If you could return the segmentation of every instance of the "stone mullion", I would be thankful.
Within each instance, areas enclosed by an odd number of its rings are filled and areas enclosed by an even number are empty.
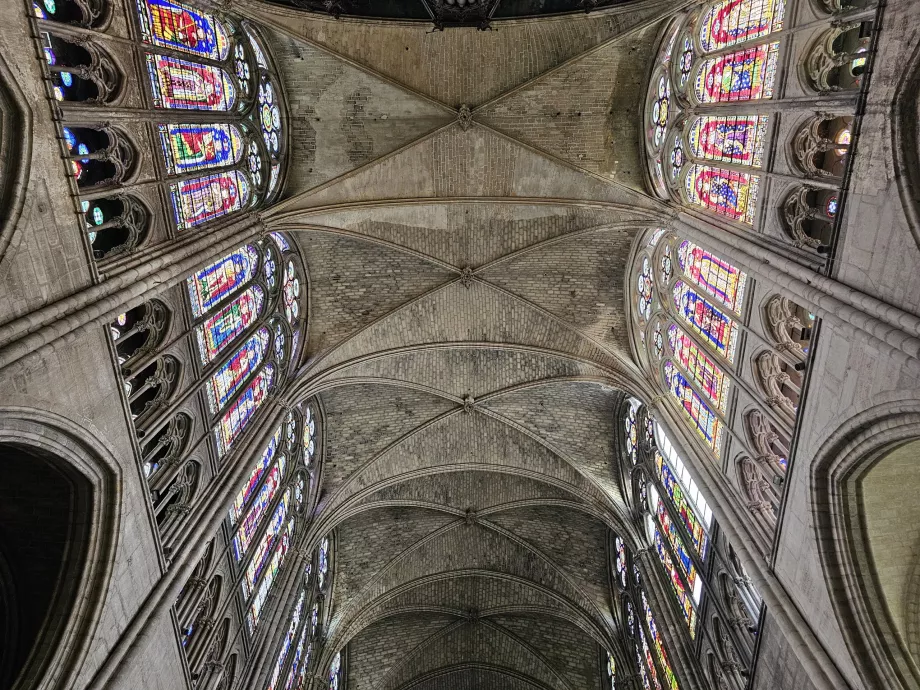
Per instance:
[[[877,339],[897,361],[912,373],[920,375],[920,318],[820,274],[756,244],[744,236],[726,233],[681,219],[677,232],[696,242],[707,246],[749,274],[762,277],[775,286],[777,292],[831,323],[839,326],[845,324],[861,330]]]
[[[210,535],[219,530],[222,521],[240,483],[245,480],[250,470],[249,459],[256,448],[264,447],[277,425],[283,419],[284,409],[268,400],[257,418],[259,423],[251,425],[257,432],[251,434],[226,458],[221,470],[212,481],[207,491],[186,523],[189,527],[188,534],[181,536],[175,548],[176,557],[171,568],[160,577],[129,622],[86,688],[93,690],[102,690],[110,684],[117,685],[126,669],[131,668],[136,656],[143,653],[142,648],[137,642],[141,636],[148,633],[169,612],[184,583],[191,577],[208,547]]]
[[[66,126],[78,126],[80,121],[98,121],[102,119],[113,124],[128,122],[149,122],[155,124],[234,124],[240,122],[240,116],[234,111],[221,112],[217,111],[135,107],[119,106],[105,107],[104,113],[100,112],[98,105],[65,101],[57,104]]]
[[[753,585],[760,594],[784,637],[789,640],[791,649],[818,690],[838,690],[849,687],[842,674],[824,649],[814,632],[783,586],[767,565],[765,554],[752,551],[749,545],[761,543],[754,526],[736,499],[728,480],[712,462],[699,459],[705,456],[698,450],[694,436],[682,421],[675,418],[667,406],[658,406],[658,422],[667,421],[666,427],[686,452],[682,459],[692,468],[694,477],[707,499],[720,527],[733,547],[739,560],[752,579]]]

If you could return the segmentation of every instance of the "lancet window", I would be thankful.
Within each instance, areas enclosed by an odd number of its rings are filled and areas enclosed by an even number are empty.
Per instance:
[[[623,415],[635,407],[640,424],[651,424],[654,441],[639,447],[637,469],[633,474],[635,517],[643,523],[646,541],[650,547],[648,565],[659,570],[666,589],[662,594],[685,621],[687,640],[703,661],[712,653],[719,669],[736,669],[723,674],[730,688],[744,688],[744,676],[736,670],[748,668],[752,660],[755,625],[760,602],[747,578],[734,578],[735,565],[726,552],[732,553],[724,537],[718,533],[711,508],[693,477],[686,461],[663,428],[640,402],[631,400],[624,404]],[[627,621],[634,617],[645,618],[647,626],[640,637],[637,657],[659,658],[657,670],[646,664],[649,687],[673,687],[673,674],[659,656],[664,650],[648,592],[640,591],[635,595],[626,614]],[[621,590],[630,588],[638,573],[629,578],[629,558],[623,541],[615,538],[614,547],[617,584]],[[740,618],[736,611],[742,596],[750,598],[753,613]],[[734,628],[726,630],[722,624],[729,620]],[[744,585],[743,596],[736,586]]]
[[[646,146],[653,185],[659,195],[713,212],[750,226],[755,220],[764,154],[771,117],[757,112],[720,114],[718,104],[766,100],[773,97],[780,42],[768,39],[783,28],[786,0],[720,0],[670,27],[663,40],[647,99],[646,122]]]
[[[639,569],[633,561],[633,556],[621,537],[613,536],[613,547],[616,557],[614,565],[621,616],[627,659],[635,659],[635,665],[642,687],[652,690],[677,690],[681,687],[670,662],[666,645],[660,634],[655,615],[648,601]],[[608,654],[608,671],[612,687],[616,687],[616,669],[612,656]]]
[[[840,188],[853,138],[854,112],[825,115],[794,102],[797,95],[820,96],[861,87],[868,64],[873,21],[858,21],[822,28],[821,22],[807,28],[817,35],[799,70],[780,67],[791,20],[795,20],[786,0],[716,0],[675,19],[662,34],[646,96],[644,138],[650,185],[657,195],[681,205],[718,216],[741,229],[755,229],[769,235],[767,228],[775,219],[760,208],[778,209],[794,245],[823,255],[833,243],[832,227],[842,200]],[[808,122],[796,126],[788,141],[777,144],[780,124],[804,114]],[[816,180],[818,184],[799,187],[797,195],[788,188],[789,175]],[[835,12],[853,7],[838,0],[814,0],[835,7],[822,9]],[[778,181],[767,186],[768,176]],[[828,105],[829,110],[840,108],[839,104]]]
[[[109,0],[33,0],[33,12],[37,35],[44,57],[49,97],[61,103],[62,122],[61,135],[67,163],[80,191],[75,200],[86,219],[92,257],[100,261],[143,246],[155,228],[157,241],[242,211],[254,210],[276,198],[281,188],[287,136],[280,80],[258,32],[247,22],[180,0],[136,0],[136,30],[132,32],[133,45],[125,45],[126,36],[111,36]],[[153,122],[153,128],[141,127],[124,117],[122,100],[147,112],[141,119]],[[107,109],[115,109],[111,121],[120,125],[89,125]],[[153,166],[139,166],[139,151],[153,151]],[[117,63],[111,56],[127,53],[133,58]],[[119,185],[119,199],[113,199],[111,187]],[[73,24],[85,27],[76,34]]]
[[[718,458],[722,451],[723,421],[732,392],[731,368],[736,362],[748,278],[746,274],[720,257],[692,242],[668,236],[657,243],[652,254],[643,254],[639,260],[636,311],[642,334],[652,355],[650,364],[659,370],[663,384],[680,406],[687,420]]]
[[[292,548],[299,524],[308,509],[310,497],[305,478],[307,465],[314,463],[316,448],[304,443],[304,433],[311,423],[316,424],[317,413],[312,402],[303,404],[290,411],[256,461],[245,484],[241,486],[227,515],[232,536],[231,552],[243,576],[241,584],[241,599],[247,614],[247,627],[250,634],[255,632],[266,601]]]

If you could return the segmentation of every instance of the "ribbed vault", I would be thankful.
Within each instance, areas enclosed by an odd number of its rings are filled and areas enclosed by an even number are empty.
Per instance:
[[[639,380],[626,335],[627,262],[637,233],[667,221],[668,212],[642,192],[638,122],[649,55],[663,11],[653,4],[639,4],[628,14],[578,15],[544,24],[524,22],[487,36],[456,29],[431,38],[418,26],[333,22],[275,6],[258,6],[259,19],[275,27],[284,50],[310,58],[286,63],[293,132],[314,142],[289,178],[285,200],[267,214],[269,227],[287,232],[300,246],[309,276],[308,358],[285,396],[292,402],[317,395],[325,419],[323,485],[309,539],[335,533],[335,581],[322,668],[334,652],[347,646],[348,688],[362,690],[494,688],[572,690],[601,686],[601,651],[616,634],[610,598],[608,541],[611,528],[631,537],[618,467],[615,411]],[[483,51],[466,58],[456,47],[475,43],[492,56],[507,55],[527,31],[555,49],[533,51],[542,58],[483,65]],[[343,149],[321,141],[335,117]],[[302,113],[295,110],[305,89],[316,96]],[[473,122],[456,117],[459,104],[470,104]]]

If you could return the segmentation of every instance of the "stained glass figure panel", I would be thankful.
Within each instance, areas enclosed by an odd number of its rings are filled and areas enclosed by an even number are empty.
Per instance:
[[[748,225],[753,225],[756,214],[756,204],[760,181],[760,176],[701,164],[694,164],[687,167],[684,180],[685,192],[690,203]]]
[[[271,465],[281,439],[282,428],[279,426],[253,468],[247,481],[238,492],[230,509],[229,514],[231,526],[235,526],[241,515],[244,508],[254,493],[264,473]]]
[[[274,374],[274,367],[268,363],[256,376],[233,404],[221,418],[214,434],[218,449],[218,455],[222,456],[229,450],[264,400],[271,388]]]
[[[731,385],[730,379],[725,376],[721,368],[700,349],[687,333],[672,324],[668,331],[669,344],[675,356],[689,376],[706,395],[719,411],[725,413]]]
[[[242,137],[239,128],[231,124],[165,124],[158,127],[161,146],[168,174],[177,174],[194,172],[236,164],[240,161],[244,148]]]
[[[716,457],[720,457],[722,440],[722,426],[721,421],[695,391],[691,387],[685,378],[671,362],[665,362],[665,379],[669,390],[681,406],[688,420],[710,447]]]
[[[620,537],[616,537],[615,541],[616,553],[616,560],[615,564],[619,583],[621,588],[625,589],[627,586],[628,573],[627,572],[627,560],[625,543]]]
[[[700,45],[705,52],[711,52],[732,46],[745,41],[764,37],[775,31],[782,30],[785,10],[785,0],[723,0],[715,3],[702,17],[700,23]]]
[[[216,372],[209,379],[207,387],[209,407],[211,414],[217,414],[233,397],[240,389],[245,381],[258,367],[263,361],[267,350],[270,337],[268,329],[263,327],[250,337],[236,353]]]
[[[285,315],[292,327],[296,328],[299,314],[299,304],[301,288],[299,278],[292,260],[288,260],[285,272],[283,288],[283,298]]]
[[[691,288],[681,279],[675,283],[673,290],[674,303],[682,320],[710,346],[728,361],[733,362],[738,338],[738,324]]]
[[[647,600],[646,594],[642,590],[641,595],[646,622],[648,626],[656,653],[665,677],[667,685],[670,690],[679,690],[679,688],[676,677],[668,660],[663,641],[657,627],[657,625]]]
[[[637,627],[640,645],[637,651],[641,650],[639,657],[639,664],[640,674],[647,689],[661,690],[661,686],[653,658],[643,629],[640,624]]]
[[[742,49],[702,60],[695,82],[695,95],[701,103],[738,102],[772,98],[779,44],[775,42]]]
[[[304,670],[309,660],[309,651],[306,659],[303,658],[305,646],[308,644],[307,626],[305,626],[300,637],[292,662],[284,688],[284,690],[292,690],[296,681],[298,681]]]
[[[254,247],[247,245],[211,264],[189,277],[187,283],[191,307],[194,317],[198,318],[220,302],[232,292],[250,280],[254,276],[258,261],[258,252]]]
[[[727,262],[689,241],[683,241],[678,248],[678,263],[686,278],[704,290],[726,307],[739,315],[743,313],[743,301],[747,278],[746,274]]]
[[[340,690],[341,660],[341,653],[337,652],[331,663],[329,673],[329,690]]]
[[[742,116],[701,116],[694,120],[687,131],[687,136],[691,154],[699,159],[742,166],[762,167],[763,155],[769,116]]]
[[[244,173],[237,170],[228,171],[182,181],[170,185],[170,192],[176,225],[180,229],[186,229],[220,217],[241,209],[250,203],[251,186]]]
[[[232,542],[232,548],[235,559],[238,563],[243,559],[265,515],[278,492],[284,479],[284,475],[286,467],[286,459],[284,455],[279,455],[277,463],[270,471],[262,488],[258,493],[254,502],[237,530]]]
[[[207,364],[214,360],[230,343],[251,325],[260,315],[264,300],[264,291],[258,286],[251,286],[230,303],[214,314],[196,329],[197,342],[202,363]]]
[[[224,112],[231,110],[236,102],[236,90],[232,79],[226,71],[219,67],[202,64],[158,54],[147,54],[146,59],[154,106],[159,108]]]
[[[701,523],[697,518],[696,514],[685,495],[682,487],[676,476],[660,453],[655,452],[655,461],[659,479],[672,503],[680,515],[692,539],[696,550],[701,559],[705,559],[708,549],[708,537]]]
[[[268,568],[255,596],[251,602],[247,616],[247,624],[250,635],[254,632],[259,620],[263,607],[288,552],[293,534],[294,522],[292,518],[288,523],[285,531],[281,538],[279,547],[275,550]]]
[[[212,15],[175,0],[138,0],[138,7],[141,32],[144,41],[157,46],[185,52],[204,58],[215,60],[222,60],[227,57],[229,50],[229,42],[226,27]]]

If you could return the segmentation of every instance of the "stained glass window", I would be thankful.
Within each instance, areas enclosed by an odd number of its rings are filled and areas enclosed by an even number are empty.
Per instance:
[[[281,533],[287,516],[289,500],[289,492],[286,492],[271,518],[263,535],[256,548],[246,569],[245,575],[241,583],[242,592],[245,599],[249,597],[255,589],[264,568],[272,552],[276,537]]]
[[[671,89],[670,82],[666,75],[661,75],[659,78],[656,92],[651,108],[651,124],[652,128],[649,134],[649,138],[656,149],[663,143],[669,120]]]
[[[610,683],[610,687],[612,690],[615,689],[616,681],[616,666],[614,658],[608,651],[607,656],[607,670],[608,678]]]
[[[274,88],[267,79],[263,79],[259,86],[258,96],[259,120],[263,138],[267,149],[272,155],[280,154],[281,120],[280,110],[276,98]]]
[[[688,167],[685,177],[684,187],[689,202],[739,222],[752,225],[756,215],[756,203],[760,180],[760,176],[706,165],[695,164]]]
[[[736,323],[707,300],[692,289],[683,280],[678,280],[674,286],[673,293],[674,303],[682,319],[709,345],[729,362],[733,361],[738,337],[738,327]]]
[[[648,448],[653,448],[655,443],[654,430],[654,422],[650,416],[646,412],[645,425],[645,443]]]
[[[148,54],[146,58],[152,93],[154,106],[158,108],[217,111],[230,111],[236,102],[236,90],[230,75],[221,68],[157,54]]]
[[[651,314],[653,283],[651,267],[648,257],[644,257],[641,269],[638,274],[637,282],[638,310],[640,315],[648,320]]]
[[[694,57],[694,51],[692,42],[689,36],[685,36],[681,43],[681,53],[680,60],[678,64],[679,72],[679,84],[682,89],[687,83],[693,65]]]
[[[158,126],[161,145],[168,173],[175,174],[198,171],[236,164],[241,158],[244,148],[241,132],[234,124],[167,124]]]
[[[722,428],[721,422],[703,400],[690,386],[686,379],[671,362],[665,362],[665,377],[668,388],[680,404],[685,414],[693,426],[710,447],[717,458],[721,452]]]
[[[258,622],[262,609],[277,575],[283,563],[290,546],[291,539],[293,534],[294,523],[293,519],[288,521],[287,528],[282,536],[280,546],[275,551],[270,564],[255,596],[251,602],[247,616],[247,624],[250,634],[253,633]]]
[[[696,628],[696,613],[691,596],[685,589],[679,573],[667,549],[659,528],[654,526],[654,546],[664,567],[673,591],[679,603],[692,638],[695,638]]]
[[[321,543],[319,551],[318,562],[318,585],[321,590],[325,587],[328,570],[328,560],[329,538],[325,537]]]
[[[688,139],[691,155],[704,160],[746,166],[761,167],[769,116],[759,116],[743,115],[741,116],[702,116],[693,121],[688,130]]]
[[[680,515],[684,524],[691,536],[696,550],[699,556],[705,560],[708,548],[708,538],[701,523],[697,518],[696,514],[686,497],[679,481],[661,454],[656,451],[655,459],[658,476],[668,496]]]
[[[661,454],[684,490],[684,495],[689,497],[696,509],[696,513],[703,521],[706,526],[712,526],[712,512],[707,502],[692,477],[687,467],[662,429],[656,425],[656,441]],[[695,530],[688,527],[692,535]],[[701,552],[701,556],[705,558],[705,554]]]
[[[656,515],[660,529],[670,545],[673,553],[677,558],[679,564],[686,578],[694,603],[698,605],[702,592],[702,582],[698,576],[691,554],[684,544],[679,532],[671,520],[663,500],[659,497],[656,508]]]
[[[642,591],[641,595],[646,622],[650,631],[653,643],[668,686],[672,690],[678,690],[679,687],[674,673],[668,660],[666,652],[653,615],[644,591]]]
[[[295,681],[302,677],[309,661],[311,647],[308,649],[306,658],[303,658],[305,645],[307,644],[307,628],[305,626],[297,646],[287,680],[283,690],[292,690]]]
[[[263,327],[247,340],[241,348],[216,372],[210,377],[207,388],[210,413],[215,414],[227,404],[240,389],[246,380],[258,367],[264,359],[269,340],[269,334],[268,329]]]
[[[194,317],[199,317],[216,305],[232,292],[253,278],[258,260],[258,254],[255,248],[247,245],[211,264],[189,277],[187,281],[190,303]]]
[[[637,628],[640,642],[641,654],[638,654],[640,674],[643,678],[646,688],[653,688],[656,690],[661,690],[661,686],[658,679],[653,657],[649,648],[643,628],[640,624]],[[651,679],[651,684],[648,683]]]
[[[264,299],[263,290],[258,286],[251,286],[229,304],[210,317],[196,329],[199,352],[203,364],[207,364],[214,360],[231,342],[251,325],[260,314]]]
[[[772,98],[779,44],[774,42],[743,49],[703,60],[695,84],[695,93],[698,100],[703,103],[746,101]]]
[[[627,560],[625,543],[623,541],[619,536],[615,538],[616,557],[616,561],[615,561],[618,578],[621,588],[625,589],[627,586]]]
[[[281,251],[289,251],[290,247],[287,241],[284,236],[280,233],[276,232],[271,232],[270,235]]]
[[[237,170],[228,171],[182,181],[170,185],[170,191],[176,224],[181,229],[186,229],[217,218],[245,207],[250,202],[251,190],[250,184],[244,173]]]
[[[666,245],[663,250],[660,260],[660,274],[662,283],[667,284],[673,275],[673,265],[672,254],[670,245]]]
[[[627,410],[624,422],[626,449],[627,454],[631,460],[632,464],[636,464],[638,457],[637,453],[638,445],[638,435],[636,410],[631,404]]]
[[[286,317],[293,327],[296,327],[299,313],[300,281],[297,275],[293,261],[288,260],[285,272],[283,291],[284,308]]]
[[[332,661],[329,672],[329,686],[330,690],[339,690],[341,681],[340,677],[341,673],[341,653],[337,652]]]
[[[662,228],[657,228],[653,233],[649,239],[647,245],[650,249],[651,248],[655,247],[661,238],[665,235],[666,230]]]
[[[265,398],[272,385],[274,370],[271,364],[267,364],[256,376],[234,403],[221,418],[218,426],[214,431],[219,456],[224,455],[239,436]]]
[[[223,60],[228,55],[229,47],[227,32],[223,25],[212,15],[175,0],[138,0],[138,6],[142,37],[145,42],[162,47],[185,52],[201,57],[216,60]]]
[[[654,328],[652,340],[653,351],[657,359],[661,359],[663,352],[663,346],[664,342],[662,330],[662,326],[660,322],[656,322]]]
[[[691,378],[717,408],[724,413],[726,409],[731,383],[721,370],[693,341],[689,335],[673,324],[668,330],[669,343],[674,354],[681,365]]]
[[[276,464],[269,473],[264,485],[257,495],[253,504],[240,525],[232,541],[233,552],[237,562],[241,561],[245,555],[264,517],[281,486],[286,468],[286,459],[284,455],[280,455]]]
[[[272,463],[281,438],[281,427],[279,426],[251,472],[247,481],[239,491],[229,511],[230,523],[235,526],[241,515],[244,507],[254,493],[264,473]]]
[[[292,615],[287,634],[283,640],[281,649],[278,654],[274,668],[266,690],[276,690],[284,666],[290,649],[294,642],[302,614],[303,607],[306,599],[306,592],[301,592],[299,599]]]
[[[727,262],[689,241],[683,241],[678,249],[678,261],[681,270],[687,278],[707,292],[728,308],[738,314],[742,313],[744,292],[747,279],[746,274]]]
[[[304,427],[303,434],[304,456],[306,464],[310,465],[313,459],[316,447],[315,437],[316,429],[316,422],[311,405],[304,406]]]
[[[731,46],[749,40],[760,38],[782,29],[785,9],[785,0],[724,0],[716,3],[704,14],[700,23],[700,43],[703,51],[710,52]]]

